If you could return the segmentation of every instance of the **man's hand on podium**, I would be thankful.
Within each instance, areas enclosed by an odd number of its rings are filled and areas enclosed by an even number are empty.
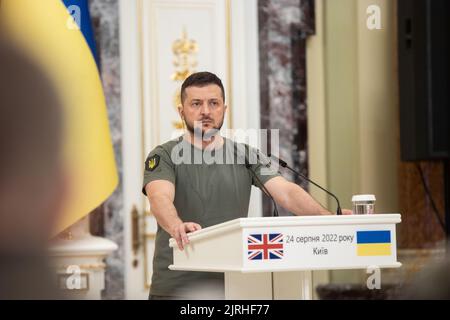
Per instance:
[[[189,243],[189,239],[188,238],[187,233],[196,231],[202,229],[202,228],[199,224],[192,222],[181,222],[172,229],[171,236],[175,239],[180,250],[183,250],[185,245]]]
[[[353,213],[353,211],[349,209],[342,209],[342,215],[352,215]]]

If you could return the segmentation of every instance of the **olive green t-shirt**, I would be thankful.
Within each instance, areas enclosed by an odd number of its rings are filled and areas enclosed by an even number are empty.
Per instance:
[[[271,168],[269,159],[255,149],[244,144],[236,143],[231,140],[224,138],[224,144],[214,150],[201,150],[181,137],[158,146],[150,152],[145,163],[143,186],[143,193],[145,194],[145,186],[150,182],[156,180],[166,180],[172,182],[175,187],[174,205],[181,220],[187,222],[194,222],[199,224],[204,228],[230,220],[247,216],[252,185],[261,187],[247,167],[248,163],[263,184],[272,178],[279,175],[277,171]],[[223,273],[184,271],[172,271],[167,268],[173,262],[172,250],[169,246],[170,235],[158,225],[153,263],[153,272],[151,290],[150,294],[164,296],[189,296],[192,291],[203,286],[223,289]]]

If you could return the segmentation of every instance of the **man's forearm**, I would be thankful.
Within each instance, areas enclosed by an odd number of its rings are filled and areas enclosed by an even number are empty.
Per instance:
[[[286,209],[297,215],[327,215],[332,214],[331,212],[320,205],[314,198],[298,185],[292,184],[288,193],[288,199],[286,204],[287,208]]]
[[[159,225],[167,232],[172,235],[173,230],[174,226],[176,226],[183,222],[179,217],[177,213],[176,209],[173,203],[170,198],[164,195],[160,195],[157,194],[149,197],[152,212],[156,219]]]

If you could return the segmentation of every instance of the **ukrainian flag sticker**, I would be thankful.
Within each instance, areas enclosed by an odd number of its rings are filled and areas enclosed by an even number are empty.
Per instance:
[[[388,230],[379,230],[375,231],[357,231],[357,256],[387,256],[391,255],[391,232]]]

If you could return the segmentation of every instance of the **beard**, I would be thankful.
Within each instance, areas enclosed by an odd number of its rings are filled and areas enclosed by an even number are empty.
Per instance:
[[[209,129],[203,129],[202,122],[203,121],[208,120],[212,122],[213,120],[210,118],[201,119],[200,121],[196,121],[193,123],[186,120],[185,121],[186,127],[189,132],[194,135],[194,137],[200,138],[204,141],[208,141],[215,135],[219,132],[222,127],[224,122],[224,118],[225,114],[224,114],[219,124]]]

